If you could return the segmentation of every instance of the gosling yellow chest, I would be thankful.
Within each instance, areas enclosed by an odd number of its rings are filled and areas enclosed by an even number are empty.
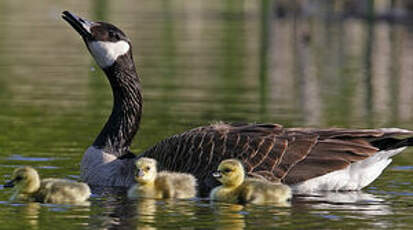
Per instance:
[[[234,203],[238,203],[239,201],[240,192],[239,188],[230,187],[218,186],[211,192],[211,198],[212,200],[229,202]]]

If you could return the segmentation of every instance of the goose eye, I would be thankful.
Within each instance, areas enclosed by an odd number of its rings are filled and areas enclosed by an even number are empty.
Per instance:
[[[146,167],[146,171],[147,169],[149,172],[150,168],[151,167]]]
[[[110,38],[114,38],[116,40],[120,40],[120,38],[118,34],[112,31],[109,31],[108,35]]]
[[[23,179],[23,177],[22,176],[18,176],[14,179],[17,181],[19,181]]]

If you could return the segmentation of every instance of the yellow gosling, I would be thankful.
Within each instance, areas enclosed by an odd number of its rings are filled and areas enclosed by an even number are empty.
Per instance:
[[[81,203],[87,200],[91,194],[89,186],[87,184],[79,182],[75,182],[63,179],[48,178],[41,181],[39,175],[35,169],[31,167],[23,167],[15,169],[12,175],[12,180],[6,183],[3,187],[13,187],[14,192],[10,199],[12,201],[18,199],[48,203]]]
[[[222,185],[215,188],[211,191],[210,196],[211,200],[220,201],[243,204],[248,203],[258,204],[275,203],[283,203],[292,197],[291,189],[286,185],[279,183],[274,183],[262,180],[250,178],[245,178],[244,168],[241,162],[235,159],[223,160],[219,165],[218,170],[212,174],[216,179],[222,183]]]
[[[186,199],[195,197],[197,183],[195,177],[189,174],[184,173],[170,172],[163,171],[158,173],[157,170],[157,164],[156,160],[149,158],[140,158],[135,163],[136,166],[135,179],[137,183],[129,189],[128,194],[129,198],[143,197],[159,199],[170,198]]]

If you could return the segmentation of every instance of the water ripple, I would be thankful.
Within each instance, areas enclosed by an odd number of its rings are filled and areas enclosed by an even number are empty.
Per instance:
[[[49,161],[53,161],[58,159],[59,158],[51,157],[27,157],[20,155],[12,155],[4,159],[7,160],[24,161],[42,162]]]
[[[391,168],[394,170],[409,171],[413,171],[413,166],[396,166]]]

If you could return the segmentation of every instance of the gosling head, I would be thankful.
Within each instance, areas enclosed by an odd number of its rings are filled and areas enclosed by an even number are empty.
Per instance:
[[[213,174],[214,177],[225,186],[237,186],[241,185],[244,180],[245,175],[244,170],[244,168],[242,164],[239,160],[233,159],[223,160],[219,165],[218,168]]]
[[[19,193],[29,194],[35,192],[39,189],[40,185],[40,179],[38,174],[36,170],[31,167],[21,167],[23,168],[19,168],[15,169],[12,175],[12,179],[5,184],[4,187],[13,187]]]
[[[62,14],[62,18],[68,22],[80,35],[83,39],[88,49],[100,67],[104,70],[112,66],[116,63],[120,64],[124,64],[124,67],[132,66],[134,67],[131,49],[131,44],[129,39],[122,31],[112,24],[104,22],[93,22],[77,16],[65,10]]]
[[[146,158],[144,157],[139,159],[135,162],[136,168],[135,175],[135,179],[138,183],[143,184],[149,184],[154,182],[157,174],[157,164],[156,160],[150,158]]]

